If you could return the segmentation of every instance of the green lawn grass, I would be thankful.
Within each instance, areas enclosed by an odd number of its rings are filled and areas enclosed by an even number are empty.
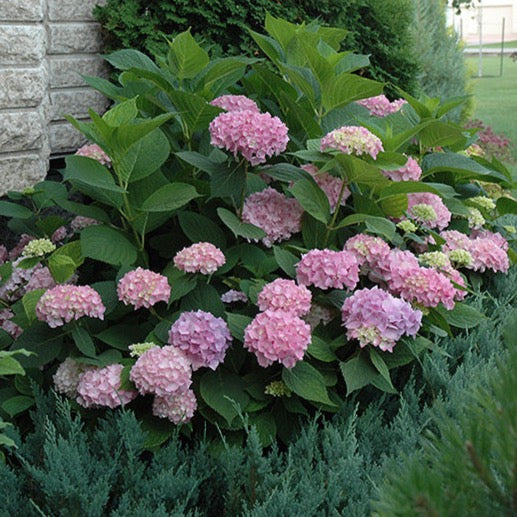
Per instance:
[[[496,43],[483,44],[483,48],[500,49],[502,43],[498,42]],[[504,43],[504,47],[507,48],[517,48],[517,40],[511,40],[509,41],[505,41]],[[478,43],[467,44],[467,48],[475,48],[480,47]]]
[[[517,172],[517,64],[508,57],[503,58],[503,75],[499,77],[500,67],[500,57],[484,57],[482,61],[483,77],[477,79],[478,59],[473,57],[468,57],[467,62],[474,78],[475,111],[473,116],[492,126],[493,130],[498,133],[504,133],[513,143],[512,153],[516,163],[511,167]]]

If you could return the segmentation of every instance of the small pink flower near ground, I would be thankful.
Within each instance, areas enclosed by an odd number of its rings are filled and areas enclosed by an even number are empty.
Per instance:
[[[119,281],[117,288],[118,299],[126,305],[133,305],[135,310],[144,307],[149,308],[161,301],[168,302],[171,290],[166,277],[162,275],[149,270],[138,267],[138,268],[125,274]]]
[[[137,395],[137,391],[128,391],[120,389],[121,379],[121,373],[124,367],[120,364],[113,364],[103,368],[85,371],[80,377],[77,389],[77,402],[82,406],[86,408],[95,407],[107,407],[114,408],[131,402]]]
[[[57,285],[43,294],[36,306],[36,315],[38,320],[46,322],[52,328],[60,326],[73,320],[77,320],[85,316],[93,318],[104,319],[105,307],[99,294],[94,289],[89,286],[61,285]]]
[[[258,363],[261,367],[266,367],[278,361],[287,368],[292,368],[303,356],[311,341],[311,326],[289,312],[267,310],[258,314],[245,329],[244,347],[256,355]]]
[[[218,365],[224,361],[226,352],[232,340],[229,328],[224,320],[208,312],[199,310],[195,311],[183,312],[170,329],[168,343],[183,351],[190,362],[194,371],[202,367],[208,367],[215,370]]]
[[[183,351],[173,346],[168,346],[160,347],[156,346],[145,351],[138,359],[130,371],[130,379],[136,386],[141,395],[152,394],[162,397],[166,397],[179,394],[187,390],[191,384],[191,377],[192,371],[190,362]]]
[[[199,242],[184,248],[175,255],[174,260],[175,266],[182,271],[190,273],[199,273],[207,275],[212,274],[225,264],[226,260],[222,251],[213,244],[206,242]]]
[[[197,408],[197,401],[194,392],[190,389],[176,395],[163,397],[155,396],[152,407],[152,414],[160,418],[166,418],[177,425],[189,422],[192,418]]]
[[[96,144],[92,144],[90,145],[85,145],[78,149],[75,154],[78,156],[82,156],[90,158],[95,160],[102,164],[102,165],[111,166],[111,160],[110,158],[101,147]]]

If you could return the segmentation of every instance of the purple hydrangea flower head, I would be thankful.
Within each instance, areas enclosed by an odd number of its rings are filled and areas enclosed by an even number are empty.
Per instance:
[[[208,312],[199,310],[195,311],[183,312],[170,329],[168,342],[172,345],[182,350],[191,363],[193,371],[201,367],[208,367],[214,370],[223,361],[227,350],[231,342],[231,335],[228,327],[226,323],[222,318],[216,317]]]

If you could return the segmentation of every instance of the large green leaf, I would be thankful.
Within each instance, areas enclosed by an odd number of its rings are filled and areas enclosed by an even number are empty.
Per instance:
[[[347,393],[349,394],[370,384],[374,385],[381,390],[392,393],[397,392],[393,388],[385,379],[364,353],[360,353],[345,362],[340,362],[340,368],[344,378],[347,388]]]
[[[296,270],[295,266],[300,260],[297,256],[290,252],[278,246],[273,247],[274,256],[280,268],[288,275],[293,278],[296,276]]]
[[[204,87],[212,91],[215,96],[219,95],[229,87],[237,83],[243,76],[246,70],[247,65],[255,61],[238,57],[229,57],[225,58],[212,60],[206,68],[206,72],[203,76]]]
[[[90,335],[83,327],[75,326],[72,332],[72,337],[77,348],[81,353],[88,357],[96,357],[96,351],[94,343],[92,338]]]
[[[168,54],[168,62],[170,70],[177,76],[179,81],[195,77],[200,72],[205,68],[209,61],[209,56],[190,34],[190,30],[183,32],[176,36],[170,44],[170,48]]]
[[[172,90],[167,93],[188,128],[190,134],[198,130],[207,129],[211,121],[222,111],[219,107],[213,106],[207,102],[205,98],[194,93],[177,90]]]
[[[36,306],[38,302],[41,297],[46,291],[46,289],[35,289],[37,290],[30,291],[25,294],[22,299],[22,303],[24,308],[25,313],[30,324],[31,323],[37,320],[36,312]]]
[[[452,310],[447,310],[444,308],[438,308],[437,310],[443,317],[449,325],[466,329],[474,327],[480,324],[486,317],[486,316],[473,307],[464,303],[457,302]]]
[[[182,231],[193,243],[200,242],[209,242],[223,250],[226,246],[226,238],[224,233],[218,225],[213,222],[213,220],[205,216],[195,212],[185,211],[178,212],[178,218]]]
[[[325,383],[324,378],[318,370],[308,363],[303,361],[298,361],[292,369],[284,368],[282,372],[282,379],[289,389],[304,399],[324,404],[330,406],[336,405],[330,400]]]
[[[289,182],[294,182],[303,179],[312,180],[312,176],[307,172],[300,168],[288,163],[280,163],[269,166],[260,169],[260,173],[268,176],[272,178],[280,181]]]
[[[103,121],[110,127],[117,127],[122,125],[131,123],[138,115],[138,109],[136,103],[137,97],[127,100],[116,105],[105,113],[102,117]]]
[[[313,180],[302,179],[295,182],[289,189],[289,190],[294,196],[303,208],[317,220],[325,224],[330,220],[330,207],[327,195],[322,190]]]
[[[361,77],[357,75],[346,73],[342,73],[327,81],[322,88],[322,102],[327,112],[338,107],[343,106],[357,100],[382,94],[383,90],[383,84],[372,80]]]
[[[239,237],[239,236],[250,239],[260,239],[265,237],[266,233],[260,228],[254,225],[240,221],[238,217],[227,209],[222,208],[218,208],[217,213],[219,217],[227,227],[231,230],[235,237]]]
[[[56,204],[65,210],[73,214],[82,216],[92,218],[98,221],[109,223],[110,219],[106,212],[100,208],[91,204],[88,205],[76,202],[68,201],[69,200],[57,199]]]
[[[419,134],[419,138],[422,145],[426,147],[449,146],[465,144],[467,140],[463,133],[462,129],[451,124],[439,121],[433,121],[421,130]]]
[[[238,340],[242,342],[244,339],[244,334],[245,328],[249,325],[252,320],[250,316],[239,314],[226,312],[227,323],[233,337]]]
[[[35,404],[34,398],[23,395],[19,395],[8,399],[2,403],[2,409],[11,417],[13,417],[20,413],[22,413]]]
[[[165,185],[149,196],[142,205],[141,210],[149,212],[170,212],[179,208],[187,204],[192,200],[200,196],[194,186],[184,183],[176,182]]]
[[[53,361],[58,355],[62,346],[64,334],[61,329],[50,329],[47,324],[42,322],[35,322],[30,328],[23,332],[21,336],[13,343],[12,350],[19,350],[23,349],[34,354],[28,357],[22,357],[18,360],[24,368],[38,368]]]
[[[83,255],[90,258],[114,265],[119,265],[124,264],[131,265],[137,260],[137,251],[135,247],[123,233],[113,228],[102,225],[86,227],[82,230],[80,239]]]
[[[207,371],[201,378],[199,388],[201,397],[206,404],[224,418],[229,425],[239,413],[243,413],[245,408],[249,402],[250,398],[245,389],[245,383],[241,377],[228,371],[221,367],[214,371]]]
[[[197,152],[189,151],[184,151],[182,152],[177,152],[176,156],[187,163],[198,169],[208,173],[209,174],[229,172],[227,164],[223,162],[215,161],[209,157],[203,155]]]
[[[33,214],[31,210],[22,205],[6,201],[0,201],[0,216],[12,218],[17,218],[26,219],[31,218]]]
[[[139,51],[131,49],[122,49],[114,52],[108,55],[103,56],[105,60],[115,67],[121,70],[128,70],[134,68],[139,68],[154,72],[159,72],[160,70],[154,62],[146,55]]]
[[[192,311],[201,310],[212,313],[215,316],[220,317],[224,315],[225,310],[219,294],[213,286],[203,283],[199,283],[196,287],[183,297],[180,307],[182,311]],[[174,290],[174,285],[172,285],[172,290]]]

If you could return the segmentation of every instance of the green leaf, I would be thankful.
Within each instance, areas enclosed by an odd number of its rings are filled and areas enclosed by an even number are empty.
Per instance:
[[[248,29],[251,36],[255,42],[264,53],[275,63],[277,63],[284,57],[284,53],[280,45],[274,39],[256,32]]]
[[[273,246],[273,250],[275,258],[278,264],[283,271],[293,279],[296,275],[296,270],[295,266],[300,260],[297,256],[288,251],[277,246]]]
[[[382,356],[373,348],[369,348],[369,356],[371,361],[374,366],[384,379],[389,386],[395,391],[396,391],[392,383],[388,367]]]
[[[109,223],[110,219],[106,212],[100,208],[96,206],[92,205],[87,205],[79,203],[61,199],[57,199],[56,204],[65,210],[73,214],[78,215],[85,217],[89,217],[101,222]]]
[[[130,123],[138,116],[138,109],[136,103],[137,97],[127,100],[116,105],[105,113],[102,118],[106,124],[112,127],[116,127]]]
[[[221,317],[224,315],[225,310],[219,294],[213,286],[203,283],[199,283],[195,288],[183,297],[180,307],[182,311],[190,311],[201,310],[212,313],[214,316]],[[171,289],[175,289],[173,285]]]
[[[210,242],[219,248],[224,250],[226,246],[226,238],[224,233],[213,220],[203,215],[193,212],[183,211],[178,213],[178,218],[180,226],[183,232],[193,243],[202,242]]]
[[[322,87],[322,103],[327,112],[333,109],[350,103],[357,100],[382,94],[383,90],[383,84],[352,74],[346,73],[342,73],[327,81]]]
[[[209,63],[209,59],[208,55],[196,41],[192,36],[190,30],[183,32],[176,36],[170,44],[170,49],[168,53],[168,64],[172,72],[178,76],[179,81],[195,77]]]
[[[506,197],[500,197],[497,201],[497,210],[500,215],[509,214],[517,214],[517,201]]]
[[[235,237],[239,237],[239,236],[250,239],[260,239],[265,237],[266,233],[260,228],[254,225],[240,221],[237,216],[228,210],[223,208],[218,208],[217,213],[219,217],[227,227],[231,230]]]
[[[31,218],[33,215],[32,211],[24,206],[13,203],[6,201],[0,201],[0,216],[11,218],[15,218],[26,219]]]
[[[301,179],[312,180],[312,176],[307,172],[300,168],[288,163],[279,163],[271,166],[266,167],[259,169],[258,173],[259,172],[279,181],[290,182],[295,182]]]
[[[86,227],[82,230],[80,238],[81,245],[84,256],[110,264],[115,265],[125,264],[130,265],[136,261],[137,257],[137,251],[135,247],[122,232],[107,226],[101,225]]]
[[[440,191],[429,184],[424,183],[419,181],[402,181],[400,182],[396,182],[391,184],[382,189],[379,199],[382,200],[398,194],[405,194],[415,192],[430,192],[440,196]]]
[[[245,73],[247,65],[255,60],[248,60],[238,57],[226,57],[228,58],[217,59],[213,60],[207,65],[203,79],[204,87],[212,92],[215,96],[219,95],[229,87],[237,83],[242,78]]]
[[[395,217],[402,217],[408,209],[408,199],[406,194],[398,194],[385,198],[379,202],[383,212],[386,216]]]
[[[19,338],[12,345],[13,350],[24,350],[34,353],[29,357],[24,357],[19,360],[24,368],[39,368],[53,361],[58,355],[61,349],[63,338],[63,333],[61,329],[50,329],[47,324],[42,322],[35,322],[30,328],[25,330]]]
[[[298,361],[292,369],[284,368],[282,371],[282,379],[289,389],[304,399],[334,407],[336,406],[330,399],[328,395],[326,386],[323,377],[319,371],[308,363],[303,361]]]
[[[333,350],[329,344],[323,339],[313,335],[312,337],[312,341],[307,350],[307,353],[311,356],[323,362],[332,362],[338,359],[337,358]]]
[[[169,299],[169,305],[173,302],[182,298],[194,289],[197,284],[195,277],[193,275],[184,273],[171,264],[161,273],[167,277],[171,286],[171,295]]]
[[[4,376],[5,375],[25,375],[25,370],[21,365],[19,361],[12,357],[8,356],[4,357],[0,355],[0,375]]]
[[[117,171],[123,180],[132,182],[140,180],[149,176],[161,167],[170,155],[170,145],[168,139],[160,128],[156,128],[135,143],[125,151],[118,164]]]
[[[160,70],[154,62],[146,55],[139,51],[131,49],[122,49],[114,52],[108,55],[104,55],[103,58],[116,68],[123,70],[128,70],[134,68],[139,68],[154,72],[160,72]]]
[[[234,205],[240,204],[243,191],[246,185],[246,174],[244,168],[239,166],[231,170],[226,168],[220,168],[216,171],[212,172],[210,176],[210,188],[211,198],[217,197],[224,198],[230,197],[233,201]]]
[[[464,145],[467,140],[463,133],[462,129],[451,124],[438,121],[433,121],[423,128],[419,134],[419,139],[422,145],[426,147],[448,146],[459,145]]]
[[[273,443],[276,437],[276,422],[274,417],[271,413],[264,412],[254,413],[249,415],[249,424],[255,427],[262,446],[263,447],[267,447]]]
[[[143,447],[149,450],[153,450],[157,449],[169,439],[175,433],[175,428],[167,419],[161,419],[146,415],[141,421],[141,428],[146,437],[144,442]]]
[[[69,181],[75,184],[83,184],[88,186],[106,191],[117,193],[123,193],[124,189],[116,185],[112,175],[110,171],[96,160],[87,157],[72,155],[65,158],[66,167],[64,174],[64,180]]]
[[[96,349],[93,340],[89,334],[83,327],[75,326],[72,332],[72,337],[77,348],[81,353],[88,357],[96,357]]]
[[[142,205],[141,210],[149,212],[171,212],[187,204],[193,199],[200,197],[194,186],[184,183],[176,182],[165,185],[157,190],[146,199]]]
[[[378,217],[372,216],[367,216],[365,219],[366,228],[371,232],[386,237],[387,240],[392,241],[396,233],[396,227],[394,223],[385,218]]]
[[[439,308],[437,309],[446,321],[452,326],[466,329],[474,327],[480,324],[486,317],[486,316],[473,307],[464,303],[457,302],[452,310],[447,310],[443,308]]]
[[[21,395],[7,399],[2,405],[2,409],[11,417],[13,417],[25,411],[36,403],[34,399],[35,398]]]
[[[312,180],[302,179],[293,184],[289,189],[289,190],[294,196],[305,210],[317,220],[325,224],[330,220],[330,207],[328,198],[318,185]]]
[[[347,184],[353,182],[358,184],[362,184],[379,189],[379,191],[392,183],[389,179],[384,176],[376,166],[370,164],[359,158],[350,155],[340,154],[334,158],[338,165],[338,169],[342,177],[347,180]]]
[[[35,321],[37,318],[35,309],[38,302],[41,297],[46,291],[46,289],[36,289],[25,294],[22,299],[22,303],[28,320],[30,324]]]
[[[378,371],[372,364],[365,354],[360,353],[345,362],[340,362],[340,368],[344,378],[347,388],[347,395],[370,384],[373,384],[380,389],[392,393],[397,392],[386,381]]]
[[[187,163],[198,169],[208,173],[209,175],[220,173],[228,173],[229,169],[226,163],[212,160],[211,158],[203,155],[197,152],[189,151],[185,151],[181,152],[177,152],[176,156]]]
[[[218,114],[222,112],[221,108],[209,104],[205,98],[194,93],[177,90],[170,90],[168,95],[188,128],[190,134],[198,130],[202,130],[207,129],[210,123]]]
[[[59,254],[55,255],[51,255],[48,260],[48,265],[52,276],[57,283],[63,283],[70,279],[74,273],[77,266],[72,258],[63,254]]]
[[[241,377],[228,371],[221,367],[214,371],[207,371],[201,378],[199,387],[201,396],[206,404],[224,418],[229,426],[240,411],[242,413],[249,402],[250,398],[245,389],[245,383]]]
[[[245,328],[249,325],[252,320],[250,316],[239,314],[226,312],[226,317],[229,328],[233,337],[239,341],[243,342],[244,338],[244,334]]]

